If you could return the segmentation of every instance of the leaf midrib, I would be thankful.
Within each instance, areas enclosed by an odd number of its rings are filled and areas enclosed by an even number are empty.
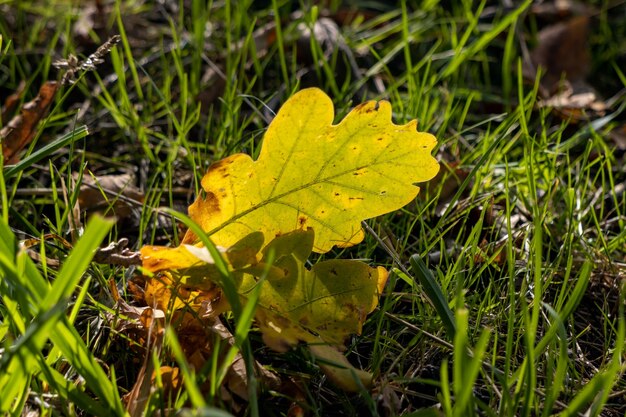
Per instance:
[[[336,178],[361,169],[368,168],[381,164],[390,163],[414,152],[406,152],[388,160],[379,161],[369,164],[348,169],[331,176],[320,179],[317,176],[314,180],[291,189],[275,196],[269,198],[233,216],[207,233],[209,236],[220,231],[231,224],[253,212],[267,205],[274,203],[287,196],[298,192],[318,184],[321,184],[329,182]],[[276,185],[281,181],[278,179],[273,189],[275,189]],[[310,213],[303,212],[306,214],[310,216]]]

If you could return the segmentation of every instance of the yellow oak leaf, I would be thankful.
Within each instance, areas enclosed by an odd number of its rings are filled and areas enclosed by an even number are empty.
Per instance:
[[[333,260],[318,262],[309,269],[304,266],[312,251],[324,254],[335,246],[346,247],[359,243],[364,236],[360,221],[396,210],[414,199],[420,190],[416,184],[434,178],[440,167],[430,153],[437,142],[431,134],[418,132],[416,120],[402,126],[391,123],[391,105],[385,101],[364,103],[352,110],[339,124],[333,125],[334,112],[332,102],[321,90],[312,88],[300,91],[285,103],[266,132],[259,158],[255,160],[244,154],[233,155],[212,165],[202,180],[203,192],[189,208],[190,217],[207,233],[228,265],[232,282],[241,301],[256,300],[255,321],[267,345],[281,352],[300,342],[306,343],[330,379],[343,389],[355,391],[371,384],[372,374],[353,368],[340,351],[348,335],[359,334],[367,315],[375,309],[387,279],[387,271],[355,260]],[[205,309],[204,316],[218,314],[229,307],[221,291],[221,273],[208,251],[193,232],[188,231],[178,249],[146,246],[141,249],[144,269],[154,274],[145,287],[146,300],[170,311],[182,308]]]
[[[356,392],[360,391],[362,387],[367,389],[371,388],[373,376],[368,372],[355,368],[339,350],[332,346],[325,344],[317,344],[309,342],[308,348],[316,358],[319,365],[330,380],[345,391]]]
[[[183,244],[174,248],[148,245],[141,248],[143,268],[154,275],[146,280],[143,286],[143,300],[150,306],[155,306],[165,311],[172,311],[186,307],[210,309],[213,315],[217,315],[229,307],[222,294],[219,286],[221,275],[211,256],[206,248],[201,245],[189,245]],[[219,247],[219,250],[234,275],[238,269],[258,263],[257,256],[263,244],[263,237],[261,233],[256,232],[248,235],[231,247],[227,249]],[[212,304],[208,305],[207,300]]]
[[[254,290],[259,290],[256,313],[257,323],[268,345],[276,350],[283,350],[299,342],[327,343],[340,347],[349,334],[359,334],[366,317],[377,306],[379,296],[386,282],[388,274],[383,267],[371,267],[362,261],[337,259],[318,262],[308,270],[304,264],[312,251],[315,233],[313,229],[292,231],[274,239],[261,249],[262,242],[258,232],[248,235],[223,252],[238,294],[244,302]],[[219,272],[203,247],[183,245],[176,248],[145,246],[141,250],[144,260],[144,268],[157,276],[147,281],[145,289],[146,300],[163,309],[175,309],[190,305],[190,294],[198,297],[206,293],[224,302],[222,298],[216,296],[215,288],[221,281]],[[259,284],[260,277],[266,278]]]
[[[330,260],[317,263],[310,270],[304,267],[304,262],[311,253],[314,239],[314,230],[297,230],[276,238],[263,249],[263,256],[258,264],[244,269],[235,278],[238,293],[244,299],[254,292],[258,292],[255,320],[267,346],[278,351],[284,351],[299,343],[305,343],[327,376],[338,386],[347,391],[358,391],[363,388],[369,388],[372,380],[372,374],[353,367],[340,351],[346,338],[351,334],[360,334],[367,315],[374,310],[387,279],[387,271],[381,267],[375,268],[357,260]],[[264,281],[258,281],[264,275]]]
[[[260,284],[256,313],[257,324],[263,333],[267,344],[277,350],[284,350],[291,345],[301,342],[310,342],[311,336],[315,336],[315,340],[338,346],[342,345],[349,334],[361,334],[362,326],[367,316],[377,306],[379,296],[387,279],[387,271],[381,267],[371,267],[362,261],[334,259],[317,263],[309,270],[304,265],[304,261],[311,252],[314,239],[314,230],[303,231],[297,230],[276,238],[263,249],[263,257],[258,264],[241,270],[242,274],[236,276],[237,291],[244,299]],[[267,278],[259,284],[259,279],[268,269]]]
[[[189,208],[189,215],[211,238],[216,245],[228,247],[253,231],[263,232],[266,242],[293,230],[311,228],[315,230],[314,252],[325,253],[334,246],[347,247],[361,242],[364,236],[360,221],[396,210],[413,200],[420,190],[416,183],[429,180],[437,174],[440,165],[430,154],[437,141],[432,134],[418,132],[416,120],[402,126],[391,122],[391,105],[386,101],[369,101],[354,108],[339,124],[333,125],[334,111],[331,99],[319,89],[311,88],[298,92],[283,105],[265,134],[261,151],[256,161],[246,154],[235,154],[212,165],[202,180],[203,193]],[[182,243],[197,243],[197,236],[188,231]]]
[[[367,315],[375,309],[389,274],[383,267],[371,267],[361,261],[337,259],[319,262],[308,270],[304,265],[312,251],[314,239],[314,229],[292,231],[275,238],[261,249],[263,242],[259,232],[244,237],[229,248],[220,250],[229,266],[234,285],[241,300],[246,303],[256,290],[255,320],[265,342],[270,348],[282,352],[300,343],[306,344],[327,376],[339,387],[347,391],[358,391],[371,385],[372,375],[351,365],[341,352],[345,339],[351,334],[360,334]],[[219,288],[220,274],[205,247],[184,245],[174,248],[147,246],[142,248],[145,269],[157,275],[147,281],[144,290],[145,302],[169,312],[188,307],[201,313],[203,317],[219,315],[229,307]]]

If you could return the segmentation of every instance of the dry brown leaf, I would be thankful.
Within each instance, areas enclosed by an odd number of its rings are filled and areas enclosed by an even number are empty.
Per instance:
[[[121,174],[119,175],[106,175],[94,177],[86,175],[83,178],[79,194],[78,200],[81,210],[93,212],[100,212],[108,216],[114,216],[120,219],[130,216],[133,210],[141,206],[143,199],[143,193],[134,185],[134,177],[130,174]]]
[[[10,117],[16,109],[25,89],[25,82],[21,81],[16,91],[12,94],[8,96],[5,100],[0,112],[0,119],[3,126],[7,123]]]
[[[37,96],[32,100],[24,105],[19,115],[12,118],[7,125],[0,130],[0,140],[2,147],[5,164],[14,164],[19,161],[18,153],[31,142],[35,135],[38,123],[45,117],[58,89],[58,83],[53,81],[48,81],[41,87]]]
[[[149,307],[138,307],[129,305],[119,294],[115,281],[111,279],[107,283],[113,299],[116,303],[116,314],[106,314],[113,330],[119,333],[124,333],[127,338],[138,346],[146,346],[143,350],[144,359],[133,388],[122,398],[131,417],[137,417],[142,416],[152,390],[153,384],[152,377],[154,369],[154,363],[151,359],[152,351],[160,352],[163,344],[165,324],[165,316],[163,311]]]
[[[161,366],[159,370],[161,380],[163,388],[163,394],[164,398],[176,398],[178,394],[183,387],[183,378],[178,367]],[[151,382],[152,386],[156,386],[156,370],[152,375]]]
[[[552,108],[557,116],[565,120],[573,121],[586,120],[603,116],[609,106],[585,80],[590,68],[590,52],[588,44],[588,39],[590,35],[590,18],[589,11],[579,5],[566,1],[558,1],[551,7],[556,11],[563,10],[563,14],[556,13],[556,17],[575,12],[581,14],[563,21],[548,26],[539,32],[537,46],[531,53],[531,62],[525,65],[524,74],[527,78],[534,79],[540,68],[542,73],[540,93],[543,98],[538,104],[538,108],[547,107]]]
[[[303,405],[306,404],[307,395],[304,386],[305,385],[301,380],[297,380],[291,377],[285,377],[283,380],[278,390],[281,394],[292,399],[292,402],[287,412],[287,417],[304,417],[307,415]]]
[[[237,354],[227,374],[221,387],[220,392],[223,401],[229,401],[233,410],[238,411],[244,407],[242,401],[249,402],[248,385],[249,379],[244,359],[241,354]],[[255,369],[256,379],[261,382],[262,386],[268,389],[277,390],[281,385],[281,380],[279,376],[263,367],[259,362],[255,361]]]
[[[126,410],[131,417],[138,417],[142,416],[149,398],[153,384],[151,379],[149,376],[153,374],[153,369],[154,365],[152,360],[145,360],[138,373],[137,379],[131,390],[127,394],[122,397],[122,401],[126,404]]]
[[[574,15],[579,15],[588,12],[588,7],[581,2],[569,0],[555,0],[553,1],[537,2],[531,6],[530,13],[535,16],[544,20],[561,20],[565,18],[568,18]]]
[[[161,312],[163,308],[173,312],[169,321],[177,335],[182,350],[189,365],[195,369],[202,369],[211,358],[218,339],[222,354],[226,352],[225,346],[232,346],[235,338],[222,323],[218,317],[228,306],[219,288],[214,285],[206,290],[191,289],[176,283],[178,281],[167,274],[158,274],[157,278],[135,277],[128,289],[138,301],[156,307],[155,311]],[[244,361],[240,354],[234,358],[220,390],[221,400],[235,410],[242,408],[242,401],[248,400],[248,376]],[[256,378],[266,387],[276,389],[281,382],[278,376],[255,362]],[[176,378],[172,378],[172,383],[166,387],[174,393],[178,387]],[[151,308],[134,308],[129,311],[134,313],[154,310]],[[140,320],[142,329],[150,328],[150,323]],[[143,382],[138,380],[135,385],[140,387]],[[208,385],[201,388],[208,391]],[[164,389],[167,383],[163,379]],[[142,378],[147,377],[144,372]]]
[[[379,410],[381,410],[383,416],[396,416],[402,414],[402,402],[399,397],[397,391],[401,391],[401,389],[396,383],[387,381],[379,381],[379,383],[373,388],[372,397],[376,399]]]
[[[581,15],[564,22],[560,22],[545,28],[539,32],[537,47],[532,51],[531,56],[533,68],[525,67],[525,75],[529,78],[534,79],[537,68],[542,67],[544,72],[541,81],[543,88],[548,92],[556,90],[561,80],[566,79],[573,83],[584,79],[588,73],[590,65],[590,54],[587,42],[589,35],[589,16]]]
[[[31,259],[32,259],[36,262],[45,262],[48,267],[55,268],[59,267],[62,260],[51,258],[49,253],[46,257],[42,257],[37,246],[41,245],[42,240],[48,241],[49,240],[54,240],[56,244],[61,246],[69,250],[74,246],[64,238],[54,233],[44,234],[41,238],[32,238],[20,241],[20,249],[26,250]],[[36,247],[34,251],[32,247]]]
[[[552,108],[559,117],[566,120],[578,121],[603,116],[608,108],[607,104],[599,97],[595,89],[582,80],[572,85],[567,81],[561,85],[561,90],[545,100],[540,100],[537,104],[539,108],[548,107]]]
[[[131,417],[137,417],[142,416],[154,386],[154,362],[150,359],[154,351],[158,355],[162,348],[164,335],[164,316],[162,311],[146,307],[142,309],[139,319],[141,325],[147,336],[142,342],[146,347],[143,362],[134,385],[130,392],[123,397],[123,400],[126,404],[127,410]],[[164,389],[168,381],[167,390],[173,385],[173,379],[163,379]],[[121,300],[121,304],[133,310],[137,308],[129,306]]]

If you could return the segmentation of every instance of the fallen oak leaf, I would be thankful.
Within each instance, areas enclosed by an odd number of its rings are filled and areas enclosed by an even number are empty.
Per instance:
[[[345,391],[353,392],[357,392],[363,389],[367,389],[371,388],[373,378],[371,373],[355,368],[342,353],[334,347],[326,344],[315,344],[311,343],[308,347],[311,352],[317,360],[317,363],[331,381]]]
[[[196,266],[207,268],[207,265],[213,265],[214,261],[207,249],[200,245],[195,245],[183,244],[174,248],[159,246],[145,246],[141,248],[141,254],[144,268],[153,273],[183,268],[187,269]],[[227,261],[231,264],[232,268],[237,269],[256,262],[256,255],[261,249],[264,242],[263,235],[257,231],[244,237],[229,248],[218,246],[217,248],[220,253],[225,256]],[[217,271],[212,272],[204,271],[208,280],[217,281]]]
[[[133,210],[138,210],[142,205],[144,198],[143,194],[140,189],[134,185],[134,176],[130,174],[119,174],[117,175],[103,175],[99,176],[91,175],[87,175],[83,176],[77,201],[82,211],[86,211],[90,213],[100,212],[105,216],[113,216],[118,219],[122,219],[130,216]],[[78,174],[74,178],[78,180]]]
[[[163,271],[145,280],[141,299],[147,304],[171,313],[177,310],[189,308],[194,311],[202,312],[203,316],[216,316],[229,309],[229,306],[222,294],[220,287],[214,282],[204,278],[205,269],[199,267],[195,268],[167,271]],[[215,273],[212,269],[209,273]]]
[[[256,302],[255,320],[267,345],[281,352],[300,342],[325,347],[314,354],[334,368],[346,369],[348,372],[330,372],[338,385],[349,390],[367,387],[371,381],[371,374],[354,369],[339,351],[348,335],[360,332],[367,315],[375,308],[387,278],[385,268],[373,268],[362,262],[335,260],[316,263],[310,270],[303,265],[312,251],[323,253],[335,246],[345,247],[359,243],[364,236],[360,221],[396,210],[409,202],[420,192],[415,183],[431,179],[439,170],[438,162],[429,154],[437,142],[433,135],[418,132],[416,120],[402,126],[391,123],[391,106],[387,101],[368,102],[358,106],[337,125],[331,125],[334,113],[331,99],[318,89],[306,89],[293,96],[280,110],[266,133],[259,158],[255,162],[249,155],[237,154],[212,165],[202,180],[203,192],[189,208],[189,215],[207,234],[228,261],[229,281],[240,298],[246,301],[252,293]],[[193,232],[189,230],[178,248],[145,247],[141,249],[144,270],[155,274],[156,279],[148,279],[148,283],[166,279],[172,287],[203,291],[221,283],[221,272]],[[168,302],[167,309],[189,306],[180,294],[159,294],[162,303],[175,297],[184,303]],[[236,247],[237,256],[228,256]],[[261,257],[255,255],[262,246]]]
[[[16,91],[5,99],[4,103],[0,111],[0,118],[2,125],[5,125],[9,119],[10,115],[15,111],[25,89],[26,85],[24,81],[21,81]]]
[[[261,329],[266,344],[276,350],[283,351],[299,342],[311,343],[311,336],[315,336],[314,341],[340,346],[350,334],[360,334],[364,322],[367,316],[378,304],[378,297],[387,280],[387,272],[383,267],[374,268],[361,261],[335,259],[317,263],[309,270],[305,268],[304,262],[312,250],[314,238],[313,229],[305,231],[297,230],[275,239],[263,249],[264,256],[257,265],[242,270],[243,275],[235,276],[238,293],[245,299],[268,269],[267,277],[261,287],[257,305],[257,323]],[[291,250],[280,253],[277,249],[286,239],[291,243]],[[274,261],[269,266],[270,253],[274,254]]]
[[[53,81],[48,81],[42,85],[36,97],[22,107],[20,114],[11,119],[7,125],[0,130],[0,140],[5,164],[14,164],[19,160],[18,153],[31,142],[35,135],[38,123],[45,117],[58,89],[58,83]]]
[[[541,30],[538,35],[537,47],[531,53],[531,63],[526,63],[524,70],[525,77],[534,80],[539,67],[544,68],[541,80],[541,85],[548,94],[558,89],[560,81],[565,78],[571,83],[575,83],[584,80],[589,71],[590,65],[590,54],[588,43],[590,18],[586,14],[572,18],[564,22],[560,22],[549,26]]]
[[[360,334],[367,315],[374,310],[387,279],[388,273],[383,267],[373,268],[362,262],[353,260],[330,260],[317,263],[308,271],[304,266],[304,261],[312,251],[314,238],[313,229],[305,231],[297,230],[277,238],[263,249],[264,256],[257,266],[246,269],[253,274],[244,274],[238,284],[238,292],[244,299],[259,282],[258,278],[269,268],[264,262],[273,255],[274,260],[260,290],[255,318],[267,346],[278,351],[284,351],[302,342],[306,343],[313,356],[317,358],[319,366],[333,383],[345,391],[354,392],[371,387],[372,375],[368,372],[355,368],[341,352],[345,339],[351,334]],[[280,273],[271,273],[274,268]]]
[[[169,311],[173,311],[185,307],[191,307],[203,317],[214,317],[229,308],[218,284],[221,282],[221,275],[207,249],[203,247],[184,244],[174,248],[155,246],[145,246],[141,248],[141,257],[144,270],[153,274],[152,278],[143,277],[134,281],[144,280],[141,292],[135,284],[135,294],[148,305],[154,305]],[[230,267],[234,271],[258,263],[257,256],[263,244],[263,235],[257,232],[246,236],[230,248],[218,248],[228,262]]]
[[[263,248],[260,256],[251,256],[251,251],[260,247],[258,232],[241,240],[230,249],[222,250],[226,259],[242,259],[235,254],[247,253],[249,257],[235,269],[229,260],[233,282],[239,296],[244,302],[255,289],[259,291],[255,318],[265,343],[274,350],[285,351],[300,343],[317,346],[311,353],[323,360],[322,368],[337,385],[346,390],[354,391],[361,387],[368,387],[371,380],[371,374],[352,367],[339,351],[349,334],[360,334],[366,316],[378,305],[378,298],[387,280],[387,271],[381,267],[374,268],[360,261],[338,259],[318,262],[309,271],[304,265],[313,248],[315,238],[313,229],[296,230],[276,238]],[[216,291],[220,275],[215,266],[199,248],[182,245],[176,248],[143,247],[142,254],[145,258],[144,269],[158,275],[146,283],[145,298],[147,302],[170,311],[190,307],[198,312],[198,298],[212,289]],[[225,301],[220,292],[213,295],[212,315],[225,311]],[[355,383],[354,376],[361,382]]]
[[[305,230],[310,227],[315,229],[314,251],[324,254],[334,246],[347,247],[361,242],[364,236],[360,221],[396,210],[413,200],[420,190],[414,183],[430,180],[439,171],[439,165],[430,153],[437,141],[433,135],[416,131],[416,120],[402,126],[391,123],[391,105],[386,101],[370,101],[357,106],[338,125],[332,125],[334,111],[331,99],[317,87],[299,91],[283,105],[266,132],[259,158],[255,161],[247,154],[235,154],[212,165],[202,180],[203,193],[189,208],[189,215],[211,238],[216,245],[228,247],[252,231],[261,231],[267,241],[296,229]],[[189,230],[182,243],[196,243],[198,238]]]

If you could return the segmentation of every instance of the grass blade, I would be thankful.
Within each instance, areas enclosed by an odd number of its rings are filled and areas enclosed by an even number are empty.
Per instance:
[[[410,262],[415,274],[440,317],[447,332],[449,337],[453,340],[456,333],[456,326],[453,312],[451,311],[438,283],[436,281],[431,271],[426,266],[418,255],[414,255],[410,257]]]
[[[71,132],[61,137],[49,144],[43,147],[29,155],[16,164],[4,169],[4,176],[5,180],[10,178],[28,168],[34,164],[49,156],[56,151],[73,143],[89,135],[89,132],[87,126],[83,125],[78,127]]]

